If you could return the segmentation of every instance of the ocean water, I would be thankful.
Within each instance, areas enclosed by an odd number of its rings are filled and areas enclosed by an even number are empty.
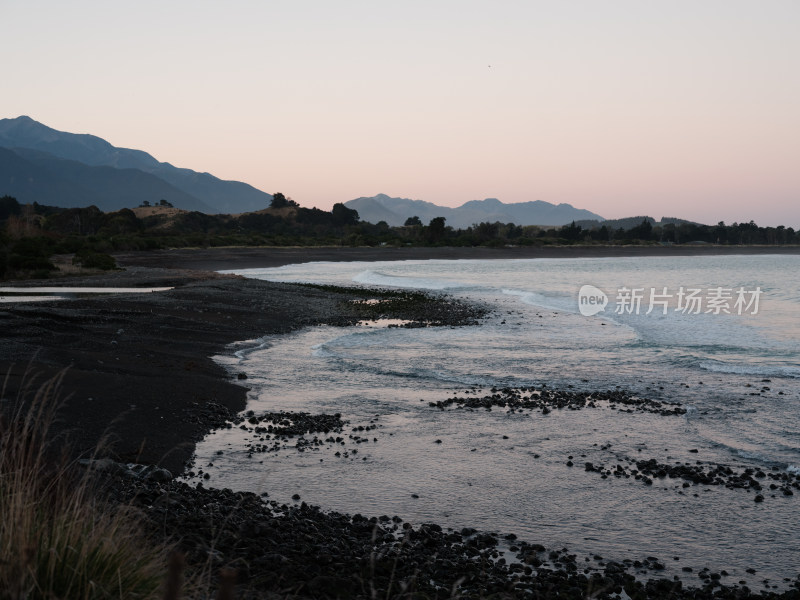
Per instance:
[[[608,465],[653,458],[662,463],[721,464],[740,470],[753,467],[776,473],[800,473],[800,278],[800,256],[763,256],[318,263],[236,271],[250,277],[275,280],[434,290],[491,306],[492,314],[478,327],[403,329],[378,322],[349,328],[317,327],[291,334],[244,341],[217,359],[235,372],[246,372],[250,410],[340,413],[348,422],[343,441],[298,451],[291,443],[277,452],[251,452],[259,436],[237,428],[216,431],[198,446],[196,464],[211,476],[206,485],[268,493],[270,498],[291,505],[293,495],[329,510],[373,516],[397,515],[413,523],[433,521],[450,528],[475,527],[587,556],[597,554],[615,560],[657,557],[667,565],[666,576],[679,575],[696,584],[699,569],[728,570],[724,584],[747,580],[750,586],[777,585],[800,571],[800,493],[790,497],[766,488],[764,502],[754,503],[755,492],[701,484],[683,488],[681,479],[656,479],[653,485],[584,471],[583,462]],[[679,416],[621,412],[608,406],[541,413],[431,408],[428,403],[495,387],[540,386],[587,391],[620,389],[654,400],[682,403],[688,412]],[[608,297],[604,310],[588,317],[579,297],[582,286],[592,286],[591,295]],[[685,302],[692,290],[701,306]],[[639,307],[627,300],[641,294]]]

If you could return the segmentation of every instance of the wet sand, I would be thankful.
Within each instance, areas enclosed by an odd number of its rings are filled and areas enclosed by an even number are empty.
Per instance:
[[[92,277],[75,277],[47,280],[48,286],[134,287],[175,286],[168,292],[121,294],[32,303],[0,304],[0,373],[7,380],[3,397],[10,403],[26,388],[34,391],[39,383],[65,369],[61,392],[63,400],[58,429],[68,433],[78,452],[88,453],[108,434],[111,454],[119,461],[158,464],[177,474],[182,471],[197,442],[213,427],[224,424],[224,415],[245,409],[246,390],[210,357],[225,351],[227,344],[317,324],[342,325],[354,324],[369,307],[359,307],[350,302],[355,296],[334,291],[225,276],[209,272],[130,267],[125,271]],[[432,314],[442,311],[433,304],[414,309]],[[16,282],[29,287],[42,282]],[[399,315],[410,319],[425,315]]]

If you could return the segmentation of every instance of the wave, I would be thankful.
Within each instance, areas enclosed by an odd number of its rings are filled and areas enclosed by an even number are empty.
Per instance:
[[[352,372],[362,372],[381,378],[396,378],[404,380],[417,380],[442,383],[459,387],[470,387],[475,386],[483,388],[502,387],[513,385],[531,385],[527,383],[516,383],[506,379],[501,380],[491,376],[484,377],[479,375],[451,372],[447,372],[440,370],[420,368],[411,368],[405,371],[361,363],[350,364],[348,370]],[[347,357],[332,355],[337,359],[345,362],[349,362]]]
[[[763,377],[790,378],[800,378],[800,367],[772,365],[734,364],[713,360],[704,360],[697,364],[701,369],[713,372],[729,374],[748,375]]]
[[[338,358],[340,356],[326,348],[326,343],[319,343],[321,344],[316,344],[311,347],[311,352],[312,356],[319,358]]]
[[[509,288],[505,288],[501,290],[503,294],[511,296],[519,297],[523,303],[543,308],[562,312],[577,313],[577,302],[575,298],[562,296],[548,295],[531,291]]]
[[[739,449],[740,450],[735,450],[736,455],[742,458],[758,461],[763,463],[770,464],[774,462],[763,454],[758,452],[748,451],[743,450]]]
[[[432,290],[465,289],[474,288],[476,286],[442,278],[408,277],[404,276],[390,275],[377,271],[369,270],[365,270],[353,277],[352,281],[370,286],[383,286]]]
[[[383,381],[393,378],[398,378],[402,380],[419,380],[467,387],[476,386],[488,388],[495,386],[500,387],[533,385],[534,381],[524,380],[518,380],[513,376],[501,377],[468,373],[411,365],[404,368],[394,368],[385,362],[378,360],[374,361],[358,355],[352,355],[346,351],[351,348],[345,347],[343,352],[337,348],[337,342],[350,336],[343,336],[339,338],[311,346],[311,352],[314,357],[333,360],[339,365],[337,371],[354,373],[356,372],[378,377]]]
[[[570,295],[548,295],[532,291],[509,288],[502,288],[502,293],[510,296],[519,297],[521,302],[528,305],[569,314],[580,314],[578,309],[577,298]],[[614,314],[613,309],[610,308],[605,311],[596,315],[591,318],[601,319],[605,322],[629,331],[638,341],[641,337],[641,332],[631,325],[618,320],[618,316]],[[609,307],[613,307],[612,303]]]
[[[233,351],[233,355],[240,360],[242,360],[252,353],[272,347],[274,345],[275,341],[273,336],[265,336],[261,338],[240,341],[230,345],[231,349],[240,348]]]

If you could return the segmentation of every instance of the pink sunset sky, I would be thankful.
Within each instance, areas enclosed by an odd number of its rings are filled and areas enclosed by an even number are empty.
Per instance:
[[[208,1],[70,2],[11,0],[0,5],[4,27],[2,117],[26,115],[59,130],[97,135],[118,146],[145,150],[163,162],[249,183],[267,192],[281,191],[304,205],[328,209],[336,202],[383,193],[453,206],[489,196],[513,203],[539,199],[584,208],[610,218],[639,215],[680,217],[710,223],[754,220],[761,225],[800,225],[800,1],[768,0],[508,2],[443,1],[439,2]]]

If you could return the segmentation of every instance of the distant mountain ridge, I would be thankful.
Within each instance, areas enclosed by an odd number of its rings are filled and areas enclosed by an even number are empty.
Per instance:
[[[181,208],[209,213],[217,212],[205,203],[151,174],[135,169],[121,169],[105,166],[90,166],[77,161],[58,158],[46,153],[23,148],[9,149],[0,147],[0,195],[7,194],[25,203],[36,201],[41,204],[70,208],[94,205],[106,212],[139,206],[145,199],[154,204],[164,199]]]
[[[222,180],[209,174],[176,167],[166,162],[160,162],[145,151],[115,147],[104,139],[88,134],[76,134],[55,130],[26,116],[0,120],[0,147],[16,155],[17,159],[5,152],[0,155],[0,193],[13,195],[23,202],[34,202],[68,207],[95,204],[103,210],[115,210],[119,208],[137,206],[144,201],[157,202],[162,198],[181,208],[209,213],[236,213],[256,211],[269,206],[272,196],[242,182]],[[26,178],[14,177],[14,169],[23,169],[27,174]]]
[[[671,217],[663,217],[658,221],[649,216],[635,216],[623,218],[606,220],[576,220],[576,225],[589,230],[605,226],[610,230],[622,229],[627,230],[640,225],[643,221],[647,221],[653,226],[664,226],[669,224],[678,225],[684,224],[697,225],[703,225],[703,224],[688,220]]]
[[[384,221],[391,226],[402,226],[409,217],[417,216],[426,224],[434,217],[445,217],[447,225],[463,229],[482,222],[493,222],[514,223],[518,225],[564,225],[573,221],[586,220],[605,220],[601,216],[584,209],[579,209],[565,203],[558,205],[539,200],[519,203],[504,203],[495,198],[469,201],[456,208],[442,206],[426,201],[401,198],[392,198],[385,194],[379,194],[372,197],[362,197],[345,202],[345,206],[358,211],[361,220],[375,223]]]
[[[95,205],[105,212],[138,206],[146,201],[154,204],[163,199],[178,208],[212,214],[256,212],[269,206],[273,196],[242,182],[222,180],[208,173],[200,173],[159,161],[145,151],[116,147],[98,136],[57,131],[25,115],[11,119],[0,119],[0,195],[9,194],[25,204],[33,202],[67,208]],[[538,201],[506,204],[495,198],[469,201],[456,208],[440,206],[430,202],[380,195],[358,198],[345,203],[348,208],[357,210],[361,220],[374,223],[384,221],[393,226],[402,226],[409,217],[417,216],[426,224],[434,217],[445,216],[447,224],[456,228],[465,228],[480,222],[501,222],[522,225],[563,225],[573,221],[604,220],[600,215],[568,205]]]

